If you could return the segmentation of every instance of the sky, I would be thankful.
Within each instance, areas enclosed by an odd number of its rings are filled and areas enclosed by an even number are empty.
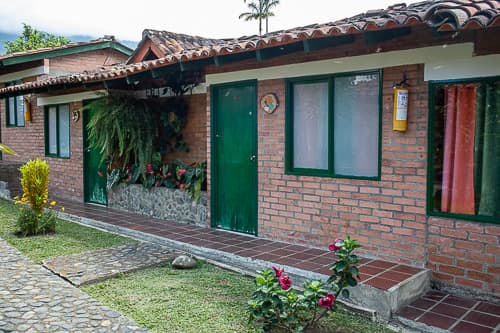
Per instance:
[[[239,14],[248,10],[243,0],[215,0],[211,1],[201,0],[148,0],[136,1],[114,0],[0,0],[0,32],[17,33],[21,32],[23,22],[39,30],[58,35],[88,35],[95,37],[114,35],[119,39],[137,41],[141,39],[142,31],[147,28],[215,38],[226,38],[253,35],[258,33],[258,25],[256,21],[247,22],[238,19]],[[281,0],[279,5],[274,11],[276,15],[269,20],[269,31],[280,30],[317,23],[325,23],[363,13],[371,9],[383,9],[402,0],[367,0],[363,1],[343,0]]]

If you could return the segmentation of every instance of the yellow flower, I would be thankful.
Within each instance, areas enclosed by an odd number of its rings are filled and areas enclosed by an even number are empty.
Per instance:
[[[50,202],[50,206],[53,207],[57,204],[57,202],[53,200],[53,201]]]
[[[65,210],[63,206],[61,209],[61,212],[64,212]]]

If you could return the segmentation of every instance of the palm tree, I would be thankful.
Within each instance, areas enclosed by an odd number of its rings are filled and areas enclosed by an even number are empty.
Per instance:
[[[265,0],[265,11],[264,9],[266,24],[266,35],[268,32],[268,18],[272,16],[275,16],[274,12],[271,11],[273,8],[278,6],[280,2],[279,0]]]
[[[279,0],[258,0],[258,2],[253,1],[248,3],[248,7],[251,11],[240,14],[239,19],[245,19],[245,21],[255,20],[259,20],[259,35],[262,35],[262,20],[265,19],[266,21],[266,33],[268,33],[268,18],[275,15],[271,10],[279,4]],[[246,3],[246,0],[243,1]]]

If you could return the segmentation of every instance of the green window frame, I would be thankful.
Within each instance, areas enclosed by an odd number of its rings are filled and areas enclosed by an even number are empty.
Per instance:
[[[482,222],[500,224],[500,200],[496,206],[496,214],[489,216],[481,213],[482,187],[500,188],[500,175],[497,162],[485,169],[485,162],[492,163],[489,159],[478,158],[478,151],[484,157],[484,142],[486,135],[493,135],[497,143],[489,146],[489,156],[497,156],[500,161],[500,130],[500,97],[500,76],[483,78],[473,78],[450,80],[437,80],[429,82],[429,113],[428,150],[429,154],[428,161],[427,184],[427,214],[431,216],[460,219],[475,222]],[[469,156],[473,155],[472,170],[468,170],[468,174],[472,174],[474,191],[473,200],[466,200],[469,211],[474,210],[474,214],[456,212],[461,209],[453,208],[453,204],[448,204],[448,200],[443,198],[444,193],[451,198],[457,193],[462,193],[453,186],[445,185],[443,178],[452,177],[445,164],[450,163],[445,150],[451,151],[447,142],[446,127],[451,128],[447,121],[447,104],[451,98],[447,96],[447,87],[460,86],[465,87],[469,85],[478,86],[473,104],[475,112],[473,124],[469,129],[460,127],[457,119],[454,133],[464,133],[473,138],[473,152]],[[491,110],[485,111],[486,105],[492,105],[491,100],[487,100],[484,95],[485,87],[496,85],[496,104]],[[485,181],[484,172],[487,168],[493,177]],[[492,127],[487,132],[487,123],[493,124],[497,123],[496,130],[491,131]],[[457,115],[464,109],[456,108]],[[486,118],[487,111],[493,118]],[[500,190],[496,192],[496,197],[500,196]],[[463,174],[457,179],[464,179]],[[456,163],[455,156],[452,163]],[[497,200],[489,200],[490,203]],[[482,182],[477,180],[482,178]]]
[[[6,127],[25,127],[25,113],[24,96],[20,95],[22,96],[10,97],[5,98],[5,107],[6,123]]]
[[[340,73],[307,77],[291,78],[286,80],[285,153],[285,170],[286,174],[297,175],[368,180],[380,180],[381,174],[381,150],[382,114],[383,71],[380,69],[372,70]],[[376,149],[371,153],[376,154],[376,165],[371,166],[372,171],[370,175],[364,174],[358,174],[340,171],[340,166],[344,161],[340,155],[342,150],[341,143],[337,143],[337,149],[336,147],[335,138],[342,133],[343,129],[336,128],[335,124],[336,118],[339,119],[349,113],[341,104],[342,95],[338,94],[336,102],[336,88],[341,88],[341,83],[346,81],[350,77],[357,81],[362,82],[365,78],[368,82],[376,80],[378,87],[378,92],[376,98],[377,102],[376,109],[378,113],[377,122],[378,129],[375,129],[377,140],[373,145]],[[295,125],[294,113],[295,115],[294,104],[295,100],[294,91],[294,87],[301,85],[318,84],[323,84],[328,85],[327,95],[326,100],[322,103],[326,103],[327,122],[321,132],[327,131],[325,139],[327,147],[322,150],[327,154],[325,168],[296,167],[294,164],[295,158],[294,154],[295,150],[294,144],[295,138],[295,127],[301,124],[299,119]],[[352,156],[362,154],[363,148],[357,150],[352,150]]]
[[[59,105],[53,105],[45,107],[44,113],[45,141],[45,155],[49,157],[70,158],[70,132],[70,104],[61,104]]]

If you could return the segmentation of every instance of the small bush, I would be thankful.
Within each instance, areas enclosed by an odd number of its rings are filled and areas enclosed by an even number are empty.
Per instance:
[[[336,300],[341,294],[345,297],[349,298],[349,291],[345,288],[356,286],[359,273],[356,265],[359,261],[359,257],[351,252],[361,246],[358,241],[348,238],[344,239],[337,239],[328,247],[338,258],[330,267],[332,274],[326,282],[314,280],[304,282],[304,293],[297,293],[292,287],[292,281],[283,268],[273,267],[273,271],[269,269],[262,271],[257,271],[258,275],[255,282],[257,288],[248,302],[249,322],[262,329],[266,332],[276,330],[280,332],[296,333],[316,329],[320,319],[327,316],[336,309]]]
[[[55,213],[51,210],[56,205],[56,201],[48,202],[49,166],[47,162],[38,159],[29,161],[20,168],[21,174],[21,183],[23,190],[23,194],[21,198],[14,201],[19,208],[19,216],[17,222],[19,234],[25,236],[50,233],[55,232],[57,218]],[[45,207],[49,210],[44,212]]]
[[[39,215],[43,212],[43,208],[47,204],[48,200],[49,168],[47,162],[37,159],[35,160],[31,160],[26,163],[20,168],[21,176],[21,183],[23,190],[23,194],[21,200],[21,202],[30,204],[31,209]]]
[[[41,215],[37,214],[34,210],[27,206],[19,208],[20,213],[17,221],[18,223],[18,233],[24,236],[53,233],[55,232],[57,217],[52,211],[42,213]]]

